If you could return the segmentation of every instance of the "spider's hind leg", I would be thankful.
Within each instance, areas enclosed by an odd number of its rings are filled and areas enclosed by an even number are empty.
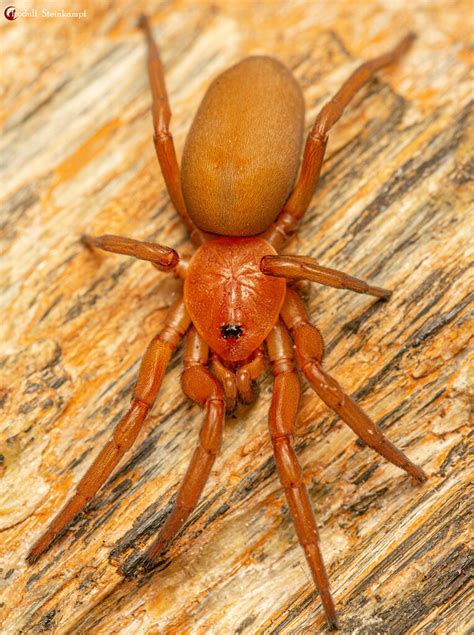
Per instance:
[[[173,138],[169,128],[171,113],[165,82],[163,65],[160,58],[158,47],[154,39],[150,23],[146,15],[141,15],[138,25],[144,32],[147,45],[148,56],[147,63],[149,79],[152,96],[152,112],[154,132],[154,141],[156,153],[171,201],[187,227],[194,245],[203,243],[202,235],[189,216],[186,207],[182,192],[180,171],[177,159]]]
[[[342,115],[345,109],[361,87],[371,80],[377,71],[397,61],[400,57],[409,47],[414,39],[414,34],[410,33],[405,37],[390,51],[366,62],[359,66],[345,82],[338,91],[323,107],[317,116],[314,125],[307,138],[300,175],[294,189],[274,223],[263,235],[278,251],[296,231],[299,222],[306,212],[318,182],[327,144],[328,133]]]
[[[427,478],[422,469],[416,465],[401,451],[392,444],[379,428],[369,417],[343,390],[336,380],[329,375],[322,367],[323,349],[323,343],[321,335],[315,327],[310,324],[303,304],[297,293],[288,288],[287,296],[281,314],[294,339],[296,359],[304,374],[312,387],[325,404],[330,408],[369,446],[393,464],[404,470],[419,482],[424,482]]]

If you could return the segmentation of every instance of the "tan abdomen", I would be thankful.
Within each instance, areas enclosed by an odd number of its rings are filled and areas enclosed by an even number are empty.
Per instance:
[[[265,240],[258,238],[219,238],[203,244],[193,256],[185,279],[184,296],[186,307],[196,329],[212,350],[219,354],[221,358],[232,362],[241,361],[250,356],[265,339],[277,321],[286,293],[286,283],[283,279],[266,276],[260,272],[260,261],[263,256],[277,253]]]
[[[255,235],[265,230],[273,221],[288,197],[296,177],[300,159],[304,121],[304,103],[301,90],[290,71],[281,63],[271,57],[250,57],[218,76],[210,86],[199,108],[187,138],[182,160],[182,187],[189,214],[197,226],[205,231],[232,236]]]

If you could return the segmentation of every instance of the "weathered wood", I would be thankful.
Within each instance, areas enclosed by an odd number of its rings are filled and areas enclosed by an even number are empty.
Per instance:
[[[115,562],[133,561],[163,523],[192,452],[202,414],[180,391],[181,354],[172,362],[159,399],[135,447],[66,537],[30,569],[23,560],[30,546],[67,497],[126,408],[141,355],[182,284],[142,262],[86,250],[79,241],[81,233],[113,233],[169,245],[187,254],[191,249],[182,224],[169,203],[154,155],[144,44],[129,3],[122,0],[109,5],[87,2],[87,19],[22,18],[1,24],[3,60],[2,146],[1,379],[1,633],[324,633],[324,618],[278,482],[265,422],[272,388],[269,374],[262,382],[258,402],[227,421],[223,447],[203,499],[158,573],[125,583],[116,572]],[[216,74],[250,53],[277,55],[293,69],[305,92],[308,128],[318,109],[361,60],[384,51],[410,28],[420,36],[400,65],[384,72],[364,90],[331,134],[321,185],[290,253],[310,255],[322,263],[396,291],[388,304],[347,291],[311,286],[308,305],[327,342],[326,366],[399,445],[430,474],[428,484],[420,486],[355,441],[352,432],[305,386],[298,426],[297,447],[320,524],[322,543],[343,633],[464,633],[469,623],[467,593],[468,373],[469,309],[468,235],[472,196],[470,177],[468,49],[470,2],[398,2],[318,2],[194,3],[177,0],[146,4],[162,49],[173,114],[172,127],[179,153],[203,92]]]

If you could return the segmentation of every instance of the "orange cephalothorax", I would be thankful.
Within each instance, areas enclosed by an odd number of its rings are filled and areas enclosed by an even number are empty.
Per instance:
[[[240,361],[249,357],[265,339],[277,321],[285,296],[286,284],[284,280],[264,275],[260,269],[260,263],[263,256],[276,253],[273,247],[262,238],[229,238],[223,237],[206,242],[200,247],[191,260],[184,286],[184,297],[187,310],[196,328],[209,347],[227,361]]]
[[[304,114],[304,102],[301,90],[290,71],[280,61],[264,56],[247,58],[218,76],[211,84],[199,108],[187,138],[182,160],[182,187],[188,213],[198,228],[211,233],[232,236],[249,236],[264,232],[275,219],[291,191],[298,169],[303,138]]]

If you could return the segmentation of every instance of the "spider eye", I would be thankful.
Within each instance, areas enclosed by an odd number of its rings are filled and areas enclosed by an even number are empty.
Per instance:
[[[220,331],[223,338],[227,340],[231,338],[234,339],[239,339],[243,333],[243,329],[240,325],[232,324],[228,324],[221,327]]]

